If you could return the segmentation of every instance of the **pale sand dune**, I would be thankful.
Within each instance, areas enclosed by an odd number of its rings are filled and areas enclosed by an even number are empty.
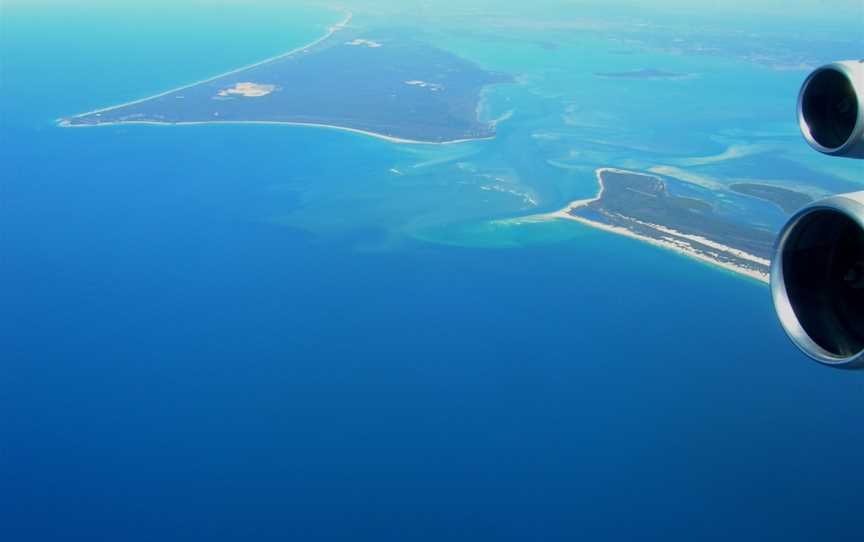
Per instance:
[[[259,84],[251,82],[239,82],[234,86],[219,91],[217,96],[226,97],[233,95],[237,95],[245,97],[260,97],[268,95],[277,90],[276,85],[266,84]]]
[[[346,45],[353,46],[365,46],[369,48],[378,48],[382,47],[382,44],[374,41],[365,39],[358,38],[353,40],[345,43]]]

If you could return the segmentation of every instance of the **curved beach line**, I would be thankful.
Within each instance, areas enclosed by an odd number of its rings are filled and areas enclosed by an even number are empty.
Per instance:
[[[71,125],[68,120],[60,120],[59,125],[65,128],[97,128],[105,126],[130,125],[129,124],[167,126],[186,126],[220,124],[224,125],[241,124],[276,125],[290,126],[309,127],[338,130],[368,136],[398,144],[431,145],[449,145],[467,142],[481,141],[494,139],[494,136],[479,138],[469,138],[439,141],[425,141],[400,138],[379,133],[360,129],[328,124],[284,121],[199,121],[177,122],[138,121],[102,122],[95,124]]]
[[[510,219],[515,222],[537,222],[558,219],[572,220],[597,229],[635,239],[735,273],[765,283],[769,283],[769,275],[765,273],[729,262],[720,260],[689,245],[686,241],[699,243],[721,252],[767,266],[768,261],[740,250],[699,236],[684,234],[674,229],[647,223],[639,223],[673,237],[661,239],[642,235],[624,227],[607,224],[571,214],[571,211],[584,207],[601,199],[605,189],[603,173],[608,172],[647,176],[656,178],[656,176],[639,172],[610,168],[601,168],[596,170],[599,189],[595,197],[570,202],[565,208],[554,212],[530,216],[522,219]],[[681,241],[672,240],[674,236],[681,237]]]
[[[281,54],[199,81],[181,86],[161,93],[132,101],[66,117],[56,120],[61,127],[78,127],[69,125],[68,120],[105,112],[140,103],[186,89],[265,64],[280,59],[290,56],[308,49],[328,39],[336,33],[346,27],[351,21],[354,13],[347,12],[345,18],[339,22],[329,27],[326,34],[310,43]],[[115,124],[128,124],[132,122],[112,123]],[[151,124],[170,124],[164,123],[151,122]]]
[[[203,84],[305,51],[330,38],[337,32],[348,26],[353,18],[353,13],[347,12],[345,18],[339,22],[329,27],[327,33],[314,41],[308,44],[270,58],[251,64],[199,81],[185,85],[154,95],[132,101],[58,119],[56,121],[59,126],[65,128],[92,128],[104,126],[127,125],[131,124],[172,126],[218,124],[265,124],[323,128],[343,131],[372,137],[399,144],[432,145],[445,145],[476,141],[493,140],[495,135],[487,137],[465,138],[441,141],[425,141],[408,139],[351,127],[321,123],[317,123],[282,121],[192,121],[164,122],[152,120],[140,121],[133,120],[110,122],[98,122],[94,124],[72,124],[70,120],[106,112],[137,104],[164,96]]]

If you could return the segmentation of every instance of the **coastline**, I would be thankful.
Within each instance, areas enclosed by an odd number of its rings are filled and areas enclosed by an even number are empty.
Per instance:
[[[769,283],[769,275],[749,268],[715,258],[708,254],[696,249],[685,242],[676,242],[667,238],[660,239],[639,234],[624,227],[611,225],[578,216],[571,215],[571,211],[584,207],[601,199],[605,189],[603,178],[605,172],[646,175],[648,174],[613,168],[600,168],[595,171],[599,186],[596,197],[572,201],[561,210],[514,220],[528,222],[561,219],[572,220],[594,228],[638,240],[735,273],[766,284]],[[639,222],[642,225],[650,227],[661,233],[700,243],[722,252],[756,263],[768,265],[770,262],[740,250],[697,236],[685,234],[664,226]]]
[[[198,81],[180,86],[157,94],[134,100],[128,102],[56,119],[58,125],[65,128],[76,127],[68,124],[69,120],[133,105],[183,90],[243,71],[302,52],[330,38],[337,32],[348,26],[353,18],[353,12],[346,12],[346,16],[339,22],[330,26],[324,35],[307,44],[275,56]],[[174,124],[172,123],[146,122],[150,124]],[[133,122],[123,122],[121,123],[104,123],[107,124],[129,124]]]
[[[67,119],[58,120],[58,127],[75,129],[88,128],[98,128],[106,126],[135,125],[178,126],[187,126],[221,124],[225,125],[240,124],[276,125],[320,128],[336,130],[358,134],[384,140],[396,144],[433,145],[449,145],[470,142],[492,140],[494,136],[478,138],[468,138],[440,141],[424,141],[401,138],[355,128],[329,124],[282,121],[200,121],[178,122],[138,121],[104,122],[93,124],[85,124],[75,125],[69,124]]]
[[[130,125],[134,124],[141,125],[176,126],[218,124],[264,124],[320,128],[337,130],[367,136],[397,144],[426,145],[447,145],[494,139],[494,135],[486,137],[463,138],[439,141],[420,140],[398,137],[363,129],[320,122],[253,120],[241,120],[237,121],[221,120],[178,121],[138,120],[99,122],[91,124],[73,124],[72,120],[107,112],[141,103],[203,84],[271,62],[303,52],[329,39],[334,35],[348,26],[353,19],[353,12],[346,12],[345,17],[337,23],[330,26],[324,35],[309,43],[284,53],[195,82],[187,84],[150,96],[66,117],[55,119],[56,126],[63,128],[93,128],[105,126]]]

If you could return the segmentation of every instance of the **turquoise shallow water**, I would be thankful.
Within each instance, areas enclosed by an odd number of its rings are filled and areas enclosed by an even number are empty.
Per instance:
[[[494,142],[445,147],[405,147],[334,131],[268,126],[124,127],[62,131],[53,118],[154,93],[314,40],[339,12],[225,6],[204,12],[191,2],[162,11],[9,10],[4,24],[0,295],[0,534],[4,540],[475,539],[636,539],[856,540],[863,524],[856,513],[837,513],[860,496],[862,378],[812,365],[790,346],[774,321],[765,287],[654,248],[572,224],[549,224],[514,230],[495,228],[488,220],[550,209],[595,191],[592,168],[602,165],[647,165],[722,152],[729,144],[710,137],[729,129],[746,142],[765,128],[724,116],[721,129],[710,114],[693,121],[661,115],[664,99],[650,93],[631,107],[649,112],[643,119],[616,107],[615,85],[577,72],[572,49],[597,50],[597,37],[580,38],[532,68],[539,48],[453,37],[452,49],[493,69],[520,71],[544,81],[491,93],[487,106],[494,117],[515,108]],[[798,75],[778,75],[719,59],[713,66],[778,92]],[[655,59],[662,69],[691,71],[701,60],[676,55]],[[683,85],[735,85],[715,70]],[[700,137],[681,141],[669,133],[690,123]],[[765,126],[782,123],[782,106],[767,111]],[[707,173],[738,176],[732,161]],[[833,179],[817,158],[812,167],[826,183]],[[645,125],[660,135],[642,137]]]

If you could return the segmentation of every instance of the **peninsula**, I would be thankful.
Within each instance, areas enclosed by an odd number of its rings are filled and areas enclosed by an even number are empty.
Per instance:
[[[87,127],[122,124],[155,124],[174,125],[216,123],[273,123],[331,128],[360,133],[399,143],[450,143],[494,137],[495,124],[480,121],[477,114],[484,87],[512,81],[509,75],[484,71],[478,66],[453,54],[420,41],[400,30],[353,28],[349,15],[318,40],[282,55],[199,82],[136,101],[60,119],[59,124],[64,127]]]
[[[564,219],[577,221],[596,228],[641,240],[726,269],[763,282],[767,282],[774,237],[769,231],[730,221],[716,214],[710,204],[704,201],[670,194],[664,181],[655,175],[610,168],[596,170],[600,190],[596,197],[572,202],[565,208],[556,212],[536,216],[529,219]]]

